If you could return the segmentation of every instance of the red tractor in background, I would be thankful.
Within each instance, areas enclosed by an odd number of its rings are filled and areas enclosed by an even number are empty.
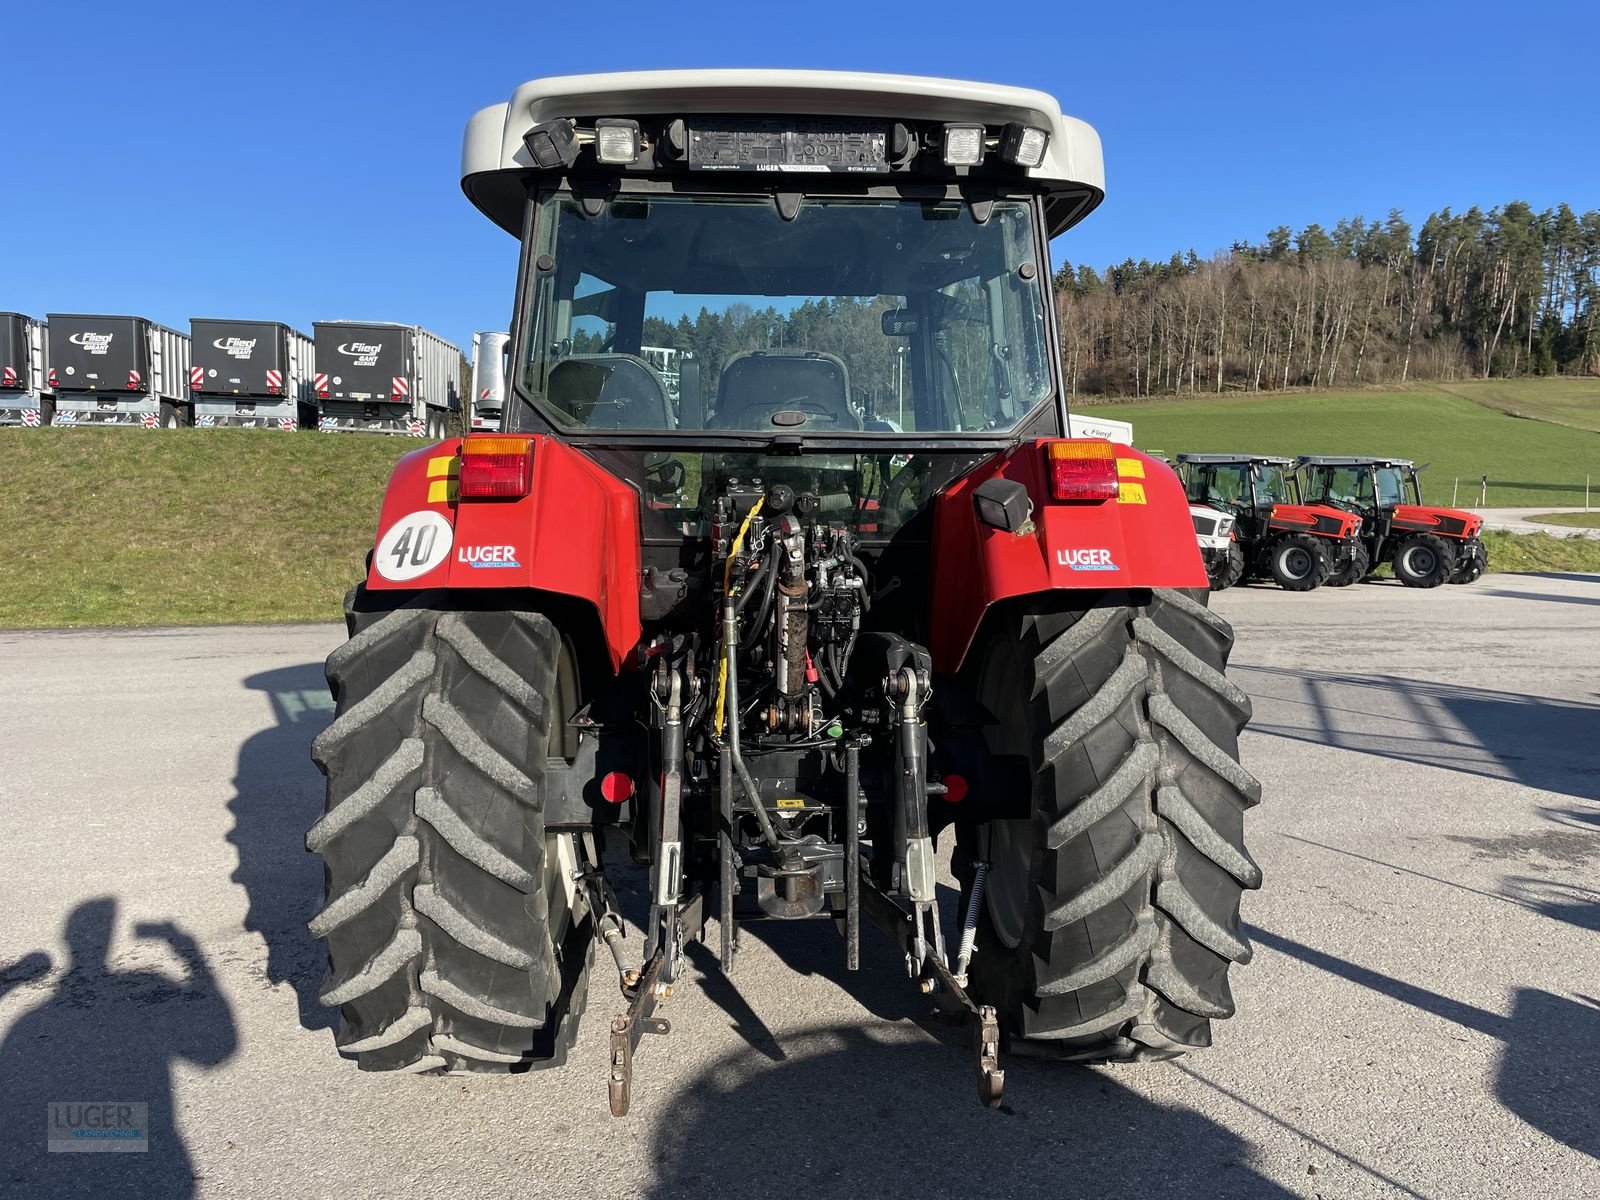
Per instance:
[[[684,948],[714,921],[722,971],[732,972],[744,922],[834,921],[846,970],[859,967],[863,916],[886,932],[916,988],[969,1028],[981,1100],[1000,1103],[1003,1046],[1084,1062],[1166,1058],[1210,1044],[1210,1023],[1233,1013],[1228,968],[1251,957],[1238,902],[1261,878],[1242,836],[1260,787],[1237,761],[1249,700],[1224,674],[1233,632],[1205,607],[1207,581],[1182,488],[1166,465],[1105,438],[1069,438],[1048,242],[1086,216],[1104,194],[1099,137],[1038,91],[931,79],[826,72],[688,71],[536,79],[468,124],[461,182],[471,202],[522,245],[503,432],[449,440],[403,457],[389,482],[365,579],[346,600],[350,640],[327,660],[337,715],[312,749],[328,780],[326,810],[306,839],[325,864],[326,902],[310,925],[330,951],[323,1003],[340,1008],[339,1048],[371,1071],[522,1071],[564,1061],[586,1002],[595,947],[607,947],[620,997],[604,1070],[613,1114],[626,1113],[641,1037],[669,1031],[655,1011],[687,972]],[[642,953],[623,937],[608,848],[650,869]],[[953,842],[957,926],[941,918],[936,838]],[[673,387],[644,351],[675,349]]]
[[[1189,501],[1233,516],[1232,536],[1227,550],[1206,555],[1212,590],[1223,590],[1248,577],[1270,577],[1288,591],[1309,591],[1323,585],[1345,587],[1366,575],[1366,554],[1357,536],[1361,518],[1325,505],[1302,503],[1297,479],[1291,471],[1296,461],[1282,456],[1219,454],[1179,454],[1176,459]]]
[[[1295,473],[1307,496],[1315,502],[1357,515],[1361,521],[1359,537],[1365,559],[1362,576],[1384,564],[1391,565],[1397,579],[1408,587],[1431,588],[1444,583],[1465,584],[1478,580],[1488,567],[1487,550],[1479,539],[1483,517],[1468,511],[1422,505],[1418,476],[1420,471],[1411,460],[1354,456],[1303,456],[1296,462]]]

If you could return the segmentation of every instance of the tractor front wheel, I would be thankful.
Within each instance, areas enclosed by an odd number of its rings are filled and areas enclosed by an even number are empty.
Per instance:
[[[1326,587],[1343,587],[1352,585],[1367,577],[1370,569],[1369,553],[1365,544],[1358,540],[1353,540],[1348,547],[1348,557],[1342,567],[1330,574],[1326,581]]]
[[[1242,550],[1237,542],[1230,540],[1226,555],[1210,559],[1206,564],[1211,591],[1222,591],[1234,586],[1243,578],[1246,567],[1246,561]]]
[[[1474,582],[1485,573],[1487,566],[1487,552],[1481,542],[1474,541],[1463,546],[1462,553],[1458,558],[1458,563],[1448,582],[1452,584],[1468,584]]]
[[[979,862],[989,863],[969,976],[974,999],[997,1008],[1005,1034],[1074,1060],[1092,1061],[1164,1058],[1210,1044],[1210,1022],[1233,1013],[1227,968],[1251,957],[1238,915],[1242,890],[1259,886],[1261,873],[1244,846],[1244,812],[1259,800],[1260,786],[1238,763],[1237,735],[1250,713],[1249,699],[1222,675],[1233,637],[1229,625],[1183,592],[1109,593],[1088,610],[1060,610],[1052,602],[998,618],[973,667],[979,699],[994,719],[985,732],[991,754],[1024,762],[1032,785],[1032,817],[961,826],[955,863],[966,908]]]
[[[578,865],[571,835],[546,834],[543,813],[547,762],[565,725],[563,672],[574,673],[571,652],[548,617],[535,612],[467,611],[428,606],[425,597],[385,612],[359,587],[346,606],[351,639],[328,657],[327,670],[337,714],[311,750],[328,781],[326,812],[307,834],[307,846],[325,861],[326,900],[309,929],[328,943],[329,967],[321,1002],[341,1009],[340,1048],[367,1070],[518,1070],[562,1060],[577,1030],[593,948],[592,921],[569,883]]]
[[[1435,588],[1446,582],[1456,569],[1456,553],[1451,543],[1436,534],[1412,534],[1399,543],[1393,561],[1395,575],[1405,586],[1417,588]]]
[[[1304,534],[1288,534],[1273,544],[1269,552],[1269,568],[1274,579],[1283,589],[1300,592],[1314,590],[1327,580],[1331,572],[1331,565],[1326,548],[1318,539]]]

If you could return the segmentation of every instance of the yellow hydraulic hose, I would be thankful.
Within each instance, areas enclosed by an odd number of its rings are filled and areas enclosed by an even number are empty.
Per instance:
[[[714,715],[714,728],[717,738],[721,738],[725,727],[728,653],[728,640],[732,635],[732,623],[725,623],[723,651],[719,660],[717,699]],[[724,595],[728,594],[734,560],[741,550],[752,520],[764,505],[764,496],[757,500],[745,517],[736,535],[725,564],[724,583]]]

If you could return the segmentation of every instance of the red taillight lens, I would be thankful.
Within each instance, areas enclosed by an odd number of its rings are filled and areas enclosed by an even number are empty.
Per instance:
[[[633,795],[634,787],[632,779],[624,773],[613,771],[602,777],[599,782],[599,787],[603,800],[614,805],[623,803]]]
[[[464,438],[459,483],[459,496],[464,499],[475,498],[518,498],[528,495],[531,489],[533,446],[531,439],[520,437],[475,437]]]
[[[1115,449],[1110,442],[1099,439],[1050,441],[1046,448],[1049,485],[1052,499],[1059,501],[1102,501],[1118,498],[1119,485]]]

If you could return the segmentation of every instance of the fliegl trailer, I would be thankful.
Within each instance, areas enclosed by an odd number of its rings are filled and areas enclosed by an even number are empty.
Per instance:
[[[316,416],[316,402],[312,389],[314,350],[311,338],[279,322],[191,318],[192,354],[189,379],[196,426],[260,428],[289,431],[313,427]]]
[[[49,313],[47,345],[49,360],[48,384],[56,391],[55,425],[109,425],[178,428],[193,421],[189,400],[190,340],[186,335],[137,316],[107,316]]]
[[[472,402],[470,428],[474,431],[500,431],[506,389],[507,357],[511,336],[504,332],[480,332],[473,335]]]
[[[36,427],[50,425],[54,408],[53,390],[49,383],[46,329],[45,323],[19,313],[0,313],[0,426],[9,425]]]
[[[446,436],[449,414],[460,409],[460,350],[422,327],[396,324],[338,321],[314,323],[316,364],[314,387],[320,410],[318,428],[324,432],[370,432],[408,435],[438,440]]]

